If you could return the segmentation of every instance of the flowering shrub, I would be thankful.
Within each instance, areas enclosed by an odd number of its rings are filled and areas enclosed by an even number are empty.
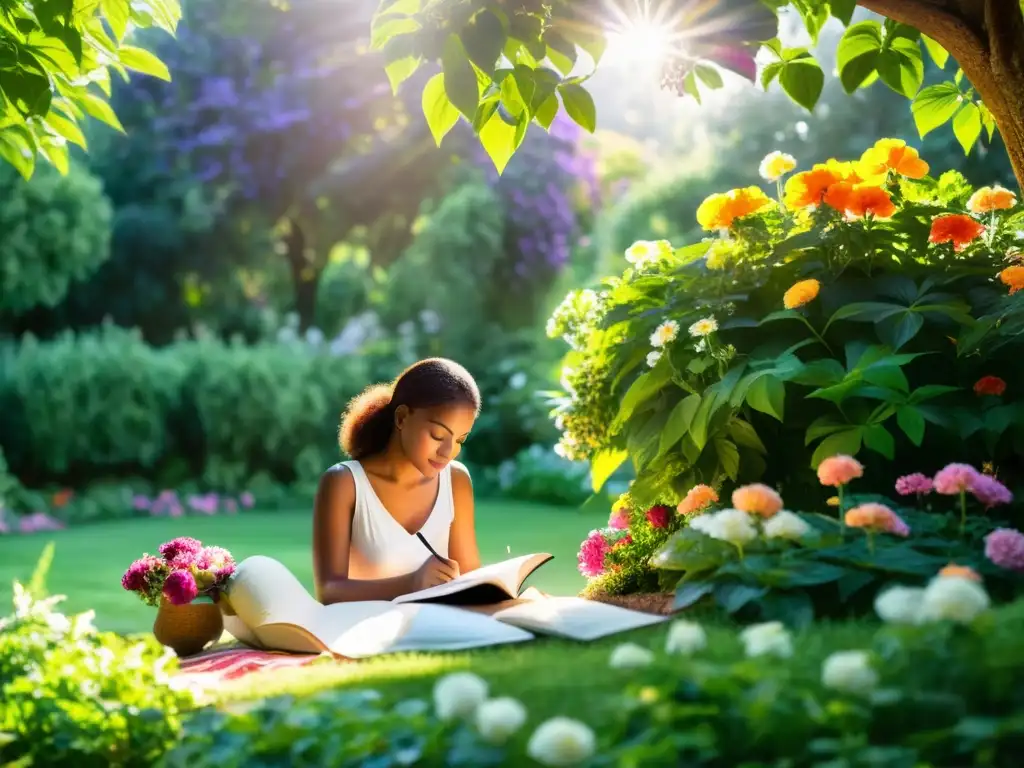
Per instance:
[[[674,510],[666,506],[638,507],[627,493],[614,506],[607,527],[591,532],[581,545],[578,557],[580,573],[589,580],[585,592],[591,595],[676,590],[676,608],[684,608],[705,598],[739,619],[781,619],[802,625],[817,616],[856,615],[865,612],[880,584],[894,578],[920,583],[951,563],[985,575],[998,599],[1011,598],[1024,582],[1024,535],[1010,528],[995,528],[991,508],[1009,502],[1013,497],[999,481],[965,464],[950,464],[930,478],[918,472],[897,480],[896,493],[913,496],[918,506],[899,506],[885,497],[850,493],[850,486],[864,476],[864,467],[853,457],[838,454],[820,462],[817,473],[820,485],[836,490],[835,510],[825,514],[796,513],[785,509],[782,496],[770,487],[756,482],[736,488],[726,502],[710,485],[693,486]],[[935,488],[956,497],[945,503],[926,498]]]
[[[213,546],[204,547],[199,540],[187,537],[179,537],[159,546],[159,556],[147,554],[132,563],[123,576],[121,583],[124,589],[136,593],[148,605],[155,606],[159,604],[162,596],[175,605],[189,604],[201,596],[215,600],[235,570],[235,563],[228,550]]]
[[[897,476],[910,461],[943,464],[960,457],[1012,474],[1020,451],[1024,413],[1015,358],[1020,352],[1024,278],[1018,239],[1024,213],[1015,193],[999,188],[974,190],[954,171],[933,179],[916,151],[899,140],[881,140],[854,162],[831,160],[794,174],[794,158],[766,158],[762,173],[776,188],[774,198],[755,186],[708,197],[695,215],[710,237],[679,249],[666,241],[638,241],[626,251],[627,270],[599,288],[572,292],[554,313],[547,330],[571,344],[556,414],[564,455],[592,461],[597,488],[629,457],[636,480],[630,491],[638,506],[674,505],[692,485],[766,481],[784,488],[791,502],[819,503],[821,490],[806,482],[805,468],[839,452],[876,465],[874,477]],[[769,443],[773,462],[765,466]]]
[[[166,652],[151,635],[129,640],[113,633],[97,631],[92,624],[92,611],[69,617],[53,609],[62,596],[40,599],[19,583],[14,584],[14,613],[0,620],[0,763],[7,765],[87,766],[152,765],[179,737],[183,714],[194,707],[194,698],[188,690],[176,688],[170,676],[177,664],[173,652]]]

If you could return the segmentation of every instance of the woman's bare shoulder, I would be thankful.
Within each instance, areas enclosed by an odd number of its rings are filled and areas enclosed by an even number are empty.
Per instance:
[[[351,469],[343,463],[338,463],[325,470],[321,476],[319,483],[319,493],[343,498],[348,497],[354,497],[355,489],[355,480]]]

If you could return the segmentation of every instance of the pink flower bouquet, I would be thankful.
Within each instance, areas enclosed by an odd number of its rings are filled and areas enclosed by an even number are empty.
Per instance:
[[[235,569],[235,562],[227,550],[215,546],[204,547],[198,540],[187,537],[179,537],[159,546],[159,556],[147,554],[132,563],[123,576],[121,583],[125,590],[136,592],[147,605],[158,606],[163,595],[173,605],[187,605],[202,596],[215,601]]]

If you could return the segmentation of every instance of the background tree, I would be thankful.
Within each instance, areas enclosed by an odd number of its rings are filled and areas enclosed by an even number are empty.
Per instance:
[[[165,65],[146,49],[129,44],[132,29],[152,27],[173,34],[180,16],[180,0],[0,0],[0,158],[14,166],[26,179],[32,175],[38,155],[66,173],[68,166],[69,144],[87,146],[80,122],[89,115],[119,130],[121,126],[107,100],[111,93],[111,69],[127,80],[129,70],[164,78],[169,77]]]
[[[139,119],[137,138],[156,166],[173,175],[185,172],[200,184],[215,216],[210,235],[218,242],[238,239],[241,233],[271,229],[287,264],[303,329],[313,322],[318,284],[333,246],[346,239],[367,246],[375,264],[390,264],[408,243],[419,204],[451,157],[435,150],[425,125],[407,118],[407,105],[393,96],[377,53],[368,50],[367,26],[373,10],[367,0],[347,0],[341,4],[319,0],[298,0],[285,5],[269,0],[189,0],[176,40],[153,43],[173,72],[173,82],[136,82],[115,97],[120,110]]]
[[[383,0],[373,24],[374,43],[384,52],[393,77],[409,76],[424,61],[441,61],[443,89],[423,102],[427,121],[440,136],[461,117],[471,123],[499,170],[517,149],[531,122],[547,127],[560,108],[588,131],[596,126],[595,106],[576,61],[582,51],[591,59],[582,69],[596,67],[610,33],[640,26],[657,28],[668,45],[661,83],[670,90],[700,98],[701,89],[722,87],[721,68],[737,72],[753,81],[757,77],[756,54],[762,48],[769,59],[760,76],[765,88],[777,80],[794,101],[811,110],[824,88],[824,72],[807,47],[785,47],[778,38],[778,15],[786,8],[798,14],[813,42],[831,16],[849,26],[837,48],[837,65],[844,88],[850,92],[879,80],[909,99],[921,136],[948,122],[967,151],[983,136],[1000,129],[1018,180],[1024,179],[1024,13],[1019,0],[803,0],[791,4],[780,0],[725,0],[712,4],[692,4],[669,0],[644,6],[649,10],[638,18],[625,11],[610,15],[604,3],[473,0],[443,12],[420,0]],[[939,67],[945,67],[951,54],[960,66],[952,79],[923,89],[926,51]],[[852,24],[857,5],[886,16],[884,22],[871,19]]]

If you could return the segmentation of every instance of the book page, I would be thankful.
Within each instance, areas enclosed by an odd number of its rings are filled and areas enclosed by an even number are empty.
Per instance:
[[[588,641],[642,627],[650,626],[666,621],[668,617],[627,609],[621,607],[577,597],[542,597],[537,599],[517,600],[490,614],[495,620],[533,632],[581,641]]]
[[[441,601],[449,597],[478,588],[490,586],[490,590],[476,590],[480,593],[479,602],[490,602],[517,597],[522,584],[533,572],[553,558],[549,553],[535,553],[480,567],[449,582],[395,598],[394,603]],[[471,603],[478,601],[470,599]]]

